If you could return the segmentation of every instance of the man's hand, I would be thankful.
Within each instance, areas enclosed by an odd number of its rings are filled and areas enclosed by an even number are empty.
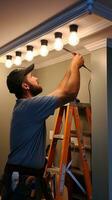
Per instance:
[[[76,67],[81,68],[84,64],[84,60],[82,56],[82,55],[74,53],[74,55],[72,59],[71,65],[71,69]]]

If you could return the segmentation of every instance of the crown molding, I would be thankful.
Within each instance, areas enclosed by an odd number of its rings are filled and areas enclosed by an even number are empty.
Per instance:
[[[107,19],[111,21],[112,21],[112,8],[110,8],[105,5],[104,5],[97,1],[94,1],[93,12],[94,13]]]
[[[97,32],[109,27],[110,26],[112,25],[112,22],[108,21],[104,19],[101,20],[101,21],[93,25],[92,25],[86,29],[81,32],[80,31],[79,37],[81,38],[86,37]]]
[[[96,41],[92,43],[85,45],[85,47],[89,52],[102,48],[107,46],[107,40],[105,37],[104,39]]]

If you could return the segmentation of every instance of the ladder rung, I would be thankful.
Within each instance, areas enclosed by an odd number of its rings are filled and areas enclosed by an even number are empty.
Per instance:
[[[83,134],[83,136],[87,137],[91,137],[91,133],[89,131],[85,130],[84,130],[82,134]],[[71,136],[73,137],[77,137],[76,130],[71,130]]]
[[[51,168],[47,168],[47,172],[50,172],[52,174],[59,174],[60,170],[60,168],[58,167],[53,167]]]
[[[79,169],[75,167],[72,167],[72,171],[74,174],[83,176],[83,172]]]
[[[89,145],[84,145],[84,149],[90,151],[91,151],[91,146]],[[74,145],[76,150],[79,150],[79,145],[75,144]]]
[[[72,102],[69,104],[74,105],[75,105],[80,108],[91,107],[90,103],[76,103]]]
[[[84,195],[83,193],[82,195],[75,192],[74,193],[72,196],[72,199],[75,200],[87,200],[87,196],[86,198]]]
[[[61,134],[55,134],[53,137],[53,138],[63,140],[64,136]]]

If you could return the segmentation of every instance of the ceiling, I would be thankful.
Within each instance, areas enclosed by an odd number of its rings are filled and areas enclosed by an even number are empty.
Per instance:
[[[76,2],[78,2],[78,0],[63,0],[65,1],[59,0],[34,0],[0,0],[0,19],[3,19],[1,20],[0,21],[0,47],[4,45],[14,39],[28,31],[34,27],[58,13],[63,10],[70,6]]]
[[[59,31],[63,33],[63,42],[66,47],[72,51],[76,50],[84,54],[89,53],[91,46],[90,44],[94,45],[98,41],[106,38],[107,37],[111,37],[112,33],[112,22],[94,14],[89,15],[85,15],[65,24],[57,29],[52,31],[46,35],[45,35],[40,38],[36,39],[29,43],[34,46],[35,52],[36,57],[34,58],[33,62],[35,62],[37,66],[41,67],[45,67],[49,63],[57,62],[66,58],[67,59],[71,55],[63,50],[58,52],[54,50],[53,51],[54,32]],[[9,1],[5,0],[0,0],[0,18],[2,19],[0,23],[1,28],[0,35],[1,40],[0,45],[1,47],[34,27],[58,13],[73,4],[78,2],[78,0],[74,1],[75,0],[64,0],[64,4],[59,0],[54,1],[50,0],[43,1],[41,0],[41,4],[38,0],[27,0],[27,5],[25,0],[13,0]],[[71,23],[75,23],[79,26],[78,30],[78,34],[80,39],[79,45],[75,48],[68,45],[67,39],[69,34],[69,28],[68,28]],[[40,46],[40,39],[44,39],[48,39],[50,52],[47,57],[42,57],[38,55],[38,51]],[[20,46],[18,50],[22,51],[24,57],[26,50],[26,46]],[[5,58],[3,55],[0,62],[4,62]],[[15,53],[14,50],[10,52],[14,57]],[[27,65],[27,62],[23,61],[23,65]],[[8,34],[7,32],[8,29]]]

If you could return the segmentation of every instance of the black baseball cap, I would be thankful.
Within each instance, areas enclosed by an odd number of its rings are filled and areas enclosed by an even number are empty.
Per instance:
[[[24,77],[34,69],[34,64],[31,65],[25,68],[17,68],[10,72],[8,76],[7,77],[7,86],[11,94],[12,93],[17,93],[17,92],[20,88],[24,79]]]

